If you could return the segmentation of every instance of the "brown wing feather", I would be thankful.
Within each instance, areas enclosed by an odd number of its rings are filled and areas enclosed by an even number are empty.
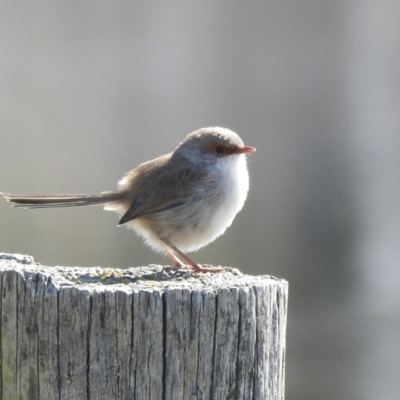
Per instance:
[[[118,224],[122,224],[139,217],[152,214],[179,206],[185,202],[187,198],[196,193],[199,189],[198,182],[207,178],[204,171],[188,161],[172,156],[169,154],[146,163],[142,164],[127,174],[127,176],[122,180],[120,189],[125,192],[124,198],[129,205],[128,209]]]

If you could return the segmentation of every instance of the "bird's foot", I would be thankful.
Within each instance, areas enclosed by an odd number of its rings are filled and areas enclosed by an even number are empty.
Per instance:
[[[207,264],[203,265],[195,264],[197,263],[189,264],[184,264],[180,263],[179,265],[176,265],[168,267],[172,270],[177,270],[175,271],[183,270],[187,270],[196,273],[216,273],[223,272],[225,268],[219,267],[215,267]]]
[[[200,265],[194,262],[194,261],[181,251],[168,240],[162,239],[164,243],[165,243],[173,250],[167,252],[167,256],[171,259],[176,269],[180,269],[184,267],[188,267],[190,269],[195,273],[207,273],[205,272],[215,273],[224,271],[223,267],[214,267],[210,265]],[[185,266],[176,255],[176,254],[181,258],[189,264]]]
[[[215,267],[207,264],[201,265],[194,263],[194,265],[190,265],[191,269],[196,273],[208,273],[206,272],[213,273],[217,273],[222,272],[225,270],[221,267]]]

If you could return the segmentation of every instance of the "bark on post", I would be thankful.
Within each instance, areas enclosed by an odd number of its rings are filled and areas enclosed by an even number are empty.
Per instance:
[[[224,273],[192,275],[189,271],[169,271],[159,266],[140,267],[123,270],[102,268],[48,267],[35,264],[30,256],[0,254],[1,330],[0,341],[0,391],[2,400],[17,399],[44,399],[111,400],[115,399],[194,400],[207,399],[280,400],[284,398],[284,367],[287,300],[287,282],[267,276],[248,276],[228,267]]]

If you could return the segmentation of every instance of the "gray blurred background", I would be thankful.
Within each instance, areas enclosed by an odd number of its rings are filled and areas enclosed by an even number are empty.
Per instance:
[[[139,163],[173,150],[187,133],[204,126],[225,126],[239,133],[245,143],[258,149],[249,162],[251,185],[246,205],[226,234],[193,256],[199,262],[234,266],[252,274],[271,274],[290,281],[286,387],[288,400],[387,400],[400,398],[400,1],[341,1],[309,0],[248,3],[232,1],[107,2],[73,1],[0,2],[0,191],[22,193],[80,193],[115,189],[118,178]],[[98,208],[29,211],[11,208],[4,200],[0,201],[0,251],[31,254],[40,264],[125,267],[169,262],[150,251],[133,233],[116,227],[118,216]]]

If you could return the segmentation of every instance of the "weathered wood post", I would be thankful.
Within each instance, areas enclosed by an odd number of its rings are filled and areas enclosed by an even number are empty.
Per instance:
[[[44,399],[111,400],[115,399],[194,400],[207,399],[280,400],[284,398],[284,366],[287,301],[287,282],[267,276],[248,276],[229,268],[223,273],[191,275],[188,271],[169,271],[159,266],[119,269],[66,267],[46,267],[34,263],[32,257],[2,254],[0,258],[1,323],[0,348],[1,375],[0,390],[2,400],[21,399],[31,400]]]

